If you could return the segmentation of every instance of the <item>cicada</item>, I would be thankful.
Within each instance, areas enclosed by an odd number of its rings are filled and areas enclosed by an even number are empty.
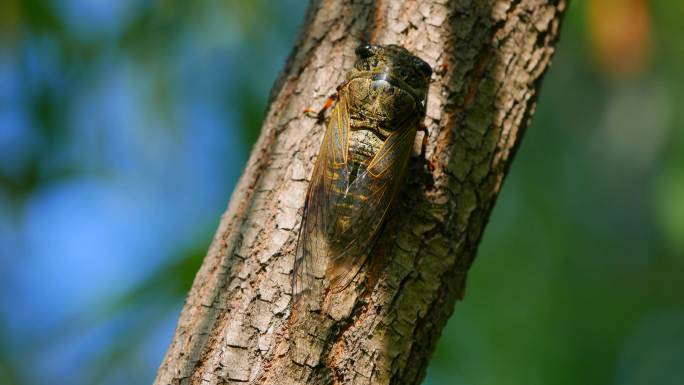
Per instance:
[[[345,289],[358,273],[368,258],[401,187],[412,152],[417,131],[425,116],[427,92],[432,70],[428,64],[399,45],[384,46],[364,44],[355,49],[357,59],[344,84],[338,87],[335,106],[332,110],[320,148],[308,188],[296,250],[293,278],[293,293],[296,299],[314,292],[337,293]]]

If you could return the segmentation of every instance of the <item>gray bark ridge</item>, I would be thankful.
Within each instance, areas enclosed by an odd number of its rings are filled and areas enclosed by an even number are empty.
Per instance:
[[[270,106],[260,135],[186,301],[171,344],[158,371],[155,384],[420,384],[437,340],[458,299],[464,296],[466,278],[487,220],[515,152],[532,115],[543,74],[549,66],[566,4],[565,0],[350,1],[321,0],[312,2],[296,45],[272,93]],[[436,167],[431,172],[420,161],[412,160],[403,191],[379,241],[367,271],[359,275],[353,286],[336,297],[328,312],[292,315],[290,277],[307,184],[325,127],[302,113],[305,107],[322,105],[354,63],[354,49],[364,35],[376,44],[401,44],[436,68],[429,91],[426,122],[430,134],[427,156]],[[366,291],[355,284],[366,282]]]

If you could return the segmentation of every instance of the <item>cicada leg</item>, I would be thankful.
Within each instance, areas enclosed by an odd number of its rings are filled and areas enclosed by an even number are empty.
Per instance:
[[[325,113],[333,104],[338,98],[338,94],[341,88],[345,86],[348,82],[344,82],[336,87],[336,92],[328,97],[322,108],[318,112],[309,107],[305,108],[303,112],[309,116],[316,118],[318,123],[323,123],[325,120]]]
[[[307,115],[311,117],[316,119],[318,123],[323,123],[325,119],[325,112],[332,106],[336,99],[336,94],[329,96],[323,106],[318,112],[308,106],[304,111]]]
[[[421,122],[419,126],[419,130],[423,132],[423,136],[421,146],[421,151],[420,156],[426,163],[431,173],[435,170],[435,165],[431,160],[427,159],[426,153],[427,143],[428,145],[429,132],[425,124]]]

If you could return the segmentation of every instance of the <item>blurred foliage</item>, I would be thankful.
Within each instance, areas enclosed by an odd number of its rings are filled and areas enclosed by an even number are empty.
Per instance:
[[[275,3],[267,1],[234,2],[195,1],[3,0],[0,4],[0,213],[0,283],[0,338],[0,384],[87,384],[150,383],[169,343],[183,301],[215,230],[216,224],[260,128],[269,89],[290,50],[306,4],[293,0]]]
[[[113,384],[150,383],[169,343],[181,305],[259,129],[269,91],[293,43],[306,4],[295,0],[280,2],[259,1],[3,0],[0,4],[0,308],[0,384]],[[470,276],[467,293],[446,328],[431,363],[426,384],[546,384],[611,383],[622,385],[681,383],[684,373],[684,297],[680,286],[684,263],[684,112],[678,105],[684,98],[684,35],[682,29],[684,2],[677,0],[595,0],[571,3],[554,62],[544,82],[538,108],[495,209]]]
[[[684,296],[680,286],[684,268],[684,200],[682,159],[684,122],[678,105],[684,87],[681,70],[684,60],[681,1],[608,0],[571,3],[554,61],[544,82],[537,109],[493,213],[469,280],[465,300],[458,304],[435,353],[426,384],[456,384],[680,384],[684,376]]]

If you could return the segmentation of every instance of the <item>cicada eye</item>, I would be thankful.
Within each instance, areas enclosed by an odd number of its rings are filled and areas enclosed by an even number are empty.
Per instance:
[[[418,60],[418,67],[421,73],[427,77],[430,77],[432,74],[432,68],[425,62],[421,60]]]
[[[372,46],[368,44],[363,44],[356,48],[355,53],[359,58],[367,58],[371,56],[372,56],[373,52],[372,51]]]

